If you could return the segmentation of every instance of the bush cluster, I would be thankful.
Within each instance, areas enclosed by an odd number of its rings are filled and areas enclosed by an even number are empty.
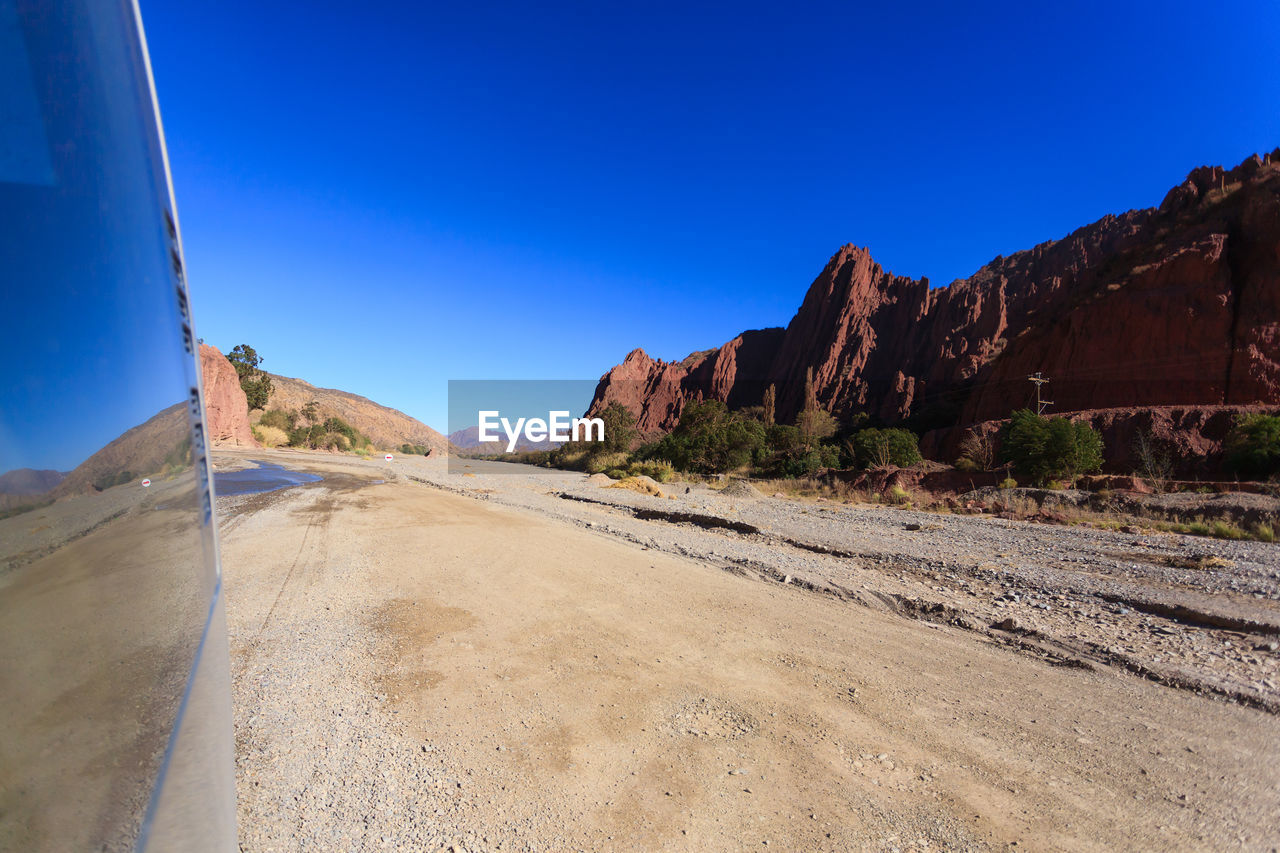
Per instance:
[[[1226,459],[1229,468],[1239,474],[1250,477],[1269,478],[1280,474],[1280,416],[1261,414],[1245,414],[1238,417],[1225,443]]]
[[[1004,457],[1018,471],[1028,476],[1039,486],[1051,480],[1073,481],[1080,475],[1101,469],[1103,444],[1098,433],[1087,423],[1071,421],[1064,417],[1045,418],[1027,409],[1014,412],[1004,430],[1001,446]]]
[[[675,471],[701,475],[717,475],[735,472],[759,477],[780,478],[805,477],[826,469],[893,464],[905,467],[921,461],[916,434],[900,429],[861,429],[841,440],[837,421],[820,408],[801,412],[795,425],[769,423],[768,406],[732,412],[722,401],[702,401],[686,405],[675,428],[667,434],[628,453],[628,444],[612,443],[591,448],[568,444],[549,455],[548,464],[610,475],[645,473],[660,481]],[[646,465],[658,466],[655,474],[645,469]],[[627,425],[632,424],[628,411],[623,419]]]
[[[853,435],[848,444],[849,453],[858,466],[866,468],[887,466],[908,467],[923,460],[918,448],[918,437],[913,433],[904,429],[885,429],[867,428],[859,431]]]
[[[430,454],[431,448],[426,446],[403,443],[399,449],[400,453],[404,455],[417,455],[426,456]]]
[[[301,412],[275,409],[264,412],[259,420],[255,434],[265,445],[274,446],[285,444],[291,447],[336,450],[361,450],[371,446],[371,440],[336,415],[320,420],[313,403]],[[282,434],[285,440],[280,440]]]
[[[567,442],[554,450],[522,455],[526,458],[541,458],[554,467],[597,473],[626,464],[631,446],[635,441],[637,433],[635,417],[627,407],[617,402],[612,402],[596,415],[604,422],[604,441],[585,441]]]

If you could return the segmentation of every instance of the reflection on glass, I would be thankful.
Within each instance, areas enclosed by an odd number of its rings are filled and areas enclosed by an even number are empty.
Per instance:
[[[0,262],[5,282],[5,310],[0,313],[0,354],[7,369],[0,390],[0,771],[0,850],[228,849],[234,845],[234,799],[226,651],[201,419],[202,410],[179,240],[136,10],[129,4],[85,2],[22,3],[0,0],[0,218]]]

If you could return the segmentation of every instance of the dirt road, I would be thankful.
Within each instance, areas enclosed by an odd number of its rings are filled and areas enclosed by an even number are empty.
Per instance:
[[[1179,691],[1117,671],[1064,668],[981,641],[971,633],[875,611],[780,584],[764,583],[558,521],[386,477],[377,465],[292,457],[293,466],[325,473],[321,483],[223,503],[222,544],[236,706],[241,839],[247,850],[336,849],[672,850],[1025,849],[1269,849],[1280,843],[1280,720],[1271,714]]]

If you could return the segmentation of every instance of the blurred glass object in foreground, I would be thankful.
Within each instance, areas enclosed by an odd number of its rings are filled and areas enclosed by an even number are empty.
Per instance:
[[[229,674],[198,372],[177,221],[137,7],[130,2],[0,0],[0,269],[6,289],[0,319],[0,355],[6,368],[0,392],[0,720],[0,850],[232,850],[235,845],[235,810]]]

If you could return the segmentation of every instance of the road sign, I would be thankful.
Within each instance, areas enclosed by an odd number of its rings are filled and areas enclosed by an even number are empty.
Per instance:
[[[393,460],[393,456],[390,454],[386,454],[384,458],[388,462],[394,461]]]
[[[151,484],[151,480],[149,479],[143,479],[140,484],[144,487],[149,487]]]

